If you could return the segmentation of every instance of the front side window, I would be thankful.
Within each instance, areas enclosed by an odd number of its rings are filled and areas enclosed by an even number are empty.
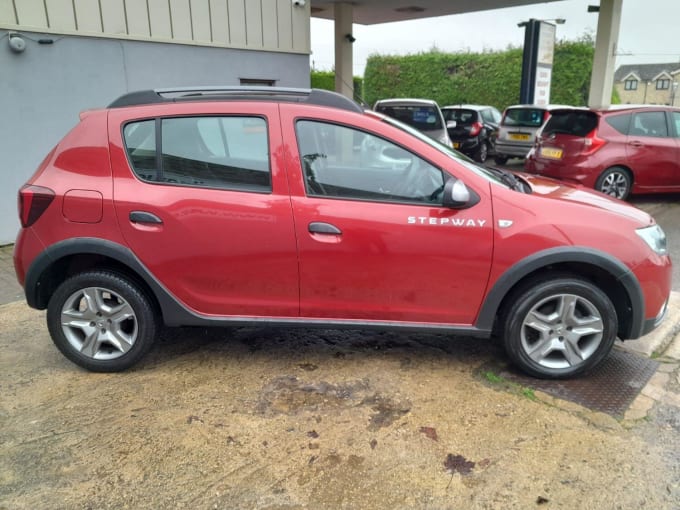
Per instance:
[[[382,138],[348,127],[316,121],[301,120],[295,123],[301,162],[305,179],[307,195],[324,197],[387,202],[427,204],[441,205],[444,182],[444,175],[442,171],[410,152]]]
[[[638,86],[638,80],[634,79],[629,79],[624,81],[624,89],[627,90],[637,90]]]
[[[656,82],[656,89],[659,90],[665,90],[669,89],[670,85],[670,79],[658,79]]]
[[[138,177],[147,182],[222,189],[265,192],[271,191],[271,181],[266,121],[259,117],[189,117],[146,120],[127,124],[122,133],[133,170]],[[160,130],[160,146],[157,145],[156,134]]]

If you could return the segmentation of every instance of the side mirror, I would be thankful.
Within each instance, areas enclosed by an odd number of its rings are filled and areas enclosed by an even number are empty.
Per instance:
[[[468,188],[462,180],[451,178],[445,183],[443,195],[443,206],[454,209],[463,209],[471,207],[475,205],[480,201],[480,197],[472,190]]]
[[[448,129],[452,129],[456,127],[457,126],[457,122],[453,120],[450,120],[446,122],[446,128]]]

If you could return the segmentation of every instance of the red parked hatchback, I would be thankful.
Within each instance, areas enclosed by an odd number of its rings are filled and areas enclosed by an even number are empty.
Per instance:
[[[608,197],[538,178],[484,168],[407,126],[328,91],[266,88],[161,89],[127,94],[104,109],[83,113],[79,124],[53,149],[18,195],[22,226],[15,248],[15,268],[30,307],[47,310],[47,325],[55,345],[74,363],[93,371],[118,371],[132,366],[150,349],[160,325],[262,325],[427,330],[485,337],[498,332],[512,361],[531,375],[554,378],[575,376],[597,365],[609,352],[616,337],[630,340],[653,330],[664,318],[671,285],[671,267],[663,232],[648,214]]]
[[[536,143],[525,163],[525,171],[579,183],[620,199],[626,199],[630,193],[659,193],[680,191],[680,109],[660,106],[614,108],[609,110],[562,109],[551,112],[551,117],[537,138]]]

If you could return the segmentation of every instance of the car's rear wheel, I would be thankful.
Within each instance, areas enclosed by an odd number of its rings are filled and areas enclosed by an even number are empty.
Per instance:
[[[141,288],[131,280],[117,273],[106,271],[90,271],[75,275],[62,283],[50,299],[47,311],[47,325],[54,343],[65,356],[79,366],[95,372],[112,372],[124,370],[138,362],[154,343],[158,322],[150,300]]]
[[[595,189],[601,192],[619,199],[624,200],[627,198],[630,193],[632,182],[631,174],[625,169],[621,167],[611,167],[604,171],[599,177],[596,182]]]
[[[508,160],[508,156],[500,155],[496,155],[494,158],[495,163],[501,165],[502,165],[506,164]]]
[[[584,373],[599,364],[611,350],[617,334],[617,317],[615,308],[606,294],[590,282],[567,275],[558,275],[552,278],[535,280],[525,283],[511,298],[511,304],[505,316],[504,333],[504,343],[508,356],[521,369],[534,377],[555,379],[572,377]]]
[[[482,141],[479,146],[474,156],[474,158],[477,162],[484,163],[485,163],[488,157],[488,146],[486,141]]]

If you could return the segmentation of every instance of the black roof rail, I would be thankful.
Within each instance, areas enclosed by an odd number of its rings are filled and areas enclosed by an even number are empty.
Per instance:
[[[298,102],[322,106],[327,106],[362,113],[363,109],[358,103],[338,93],[321,89],[290,88],[261,86],[248,87],[242,86],[210,86],[206,87],[192,87],[166,88],[131,92],[121,96],[108,105],[108,108],[114,108],[197,100],[265,100]]]

